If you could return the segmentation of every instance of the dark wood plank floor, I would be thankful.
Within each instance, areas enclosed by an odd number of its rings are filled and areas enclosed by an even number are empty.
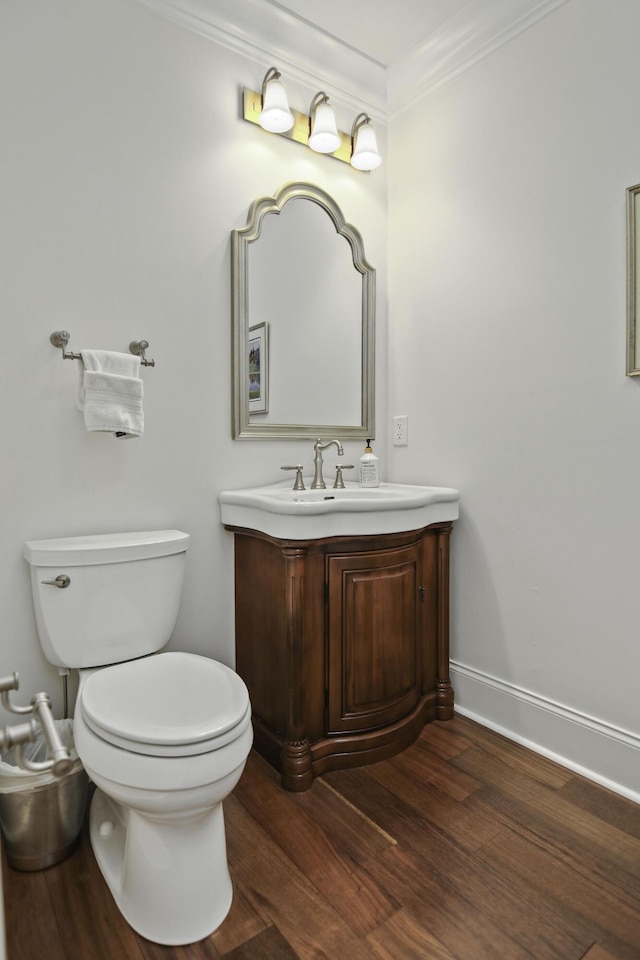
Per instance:
[[[311,791],[296,795],[281,791],[275,772],[253,753],[240,783],[225,805],[229,861],[235,889],[234,906],[220,930],[199,944],[178,948],[160,947],[137,936],[120,916],[101,877],[85,834],[80,848],[67,861],[41,873],[23,874],[4,867],[9,960],[281,960],[610,960],[640,959],[640,807],[465,719],[457,716],[452,722],[428,724],[418,741],[400,756],[368,767],[332,773],[316,781]]]

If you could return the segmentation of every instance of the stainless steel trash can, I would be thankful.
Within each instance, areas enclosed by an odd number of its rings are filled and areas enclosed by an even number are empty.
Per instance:
[[[85,812],[88,786],[88,777],[74,750],[71,755],[76,757],[69,773],[57,779],[50,773],[33,773],[13,765],[12,751],[2,754],[0,765],[0,825],[4,837],[7,860],[10,866],[17,870],[28,871],[40,870],[62,861],[72,852],[79,840]],[[64,745],[72,749],[72,738],[70,721],[56,721]],[[36,759],[30,752],[32,745],[28,743],[24,749],[29,759]],[[33,753],[39,748],[37,744],[33,746]]]

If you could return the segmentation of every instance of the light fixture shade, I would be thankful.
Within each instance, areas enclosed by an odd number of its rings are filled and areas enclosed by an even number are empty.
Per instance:
[[[365,171],[373,170],[381,164],[382,160],[377,147],[376,133],[368,121],[356,129],[353,145],[353,150],[350,163],[354,168]]]
[[[312,128],[309,138],[309,146],[315,151],[321,153],[333,153],[339,148],[342,142],[337,130],[335,116],[332,108],[326,100],[318,103],[313,114]]]
[[[277,78],[273,78],[266,83],[264,91],[262,109],[259,119],[260,125],[269,132],[282,133],[291,129],[295,122],[294,117],[289,108],[286,90],[282,82]]]

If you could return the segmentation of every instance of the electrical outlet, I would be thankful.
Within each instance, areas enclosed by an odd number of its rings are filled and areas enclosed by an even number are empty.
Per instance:
[[[408,415],[401,415],[393,418],[393,446],[408,446]]]

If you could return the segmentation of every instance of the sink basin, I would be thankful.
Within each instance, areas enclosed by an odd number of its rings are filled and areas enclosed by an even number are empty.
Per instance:
[[[256,530],[280,539],[306,540],[334,536],[348,536],[405,532],[423,527],[435,522],[454,520],[458,517],[459,492],[452,488],[383,483],[374,488],[364,488],[355,483],[345,482],[345,489],[292,490],[290,481],[281,481],[274,484],[221,492],[219,496],[222,524]]]

